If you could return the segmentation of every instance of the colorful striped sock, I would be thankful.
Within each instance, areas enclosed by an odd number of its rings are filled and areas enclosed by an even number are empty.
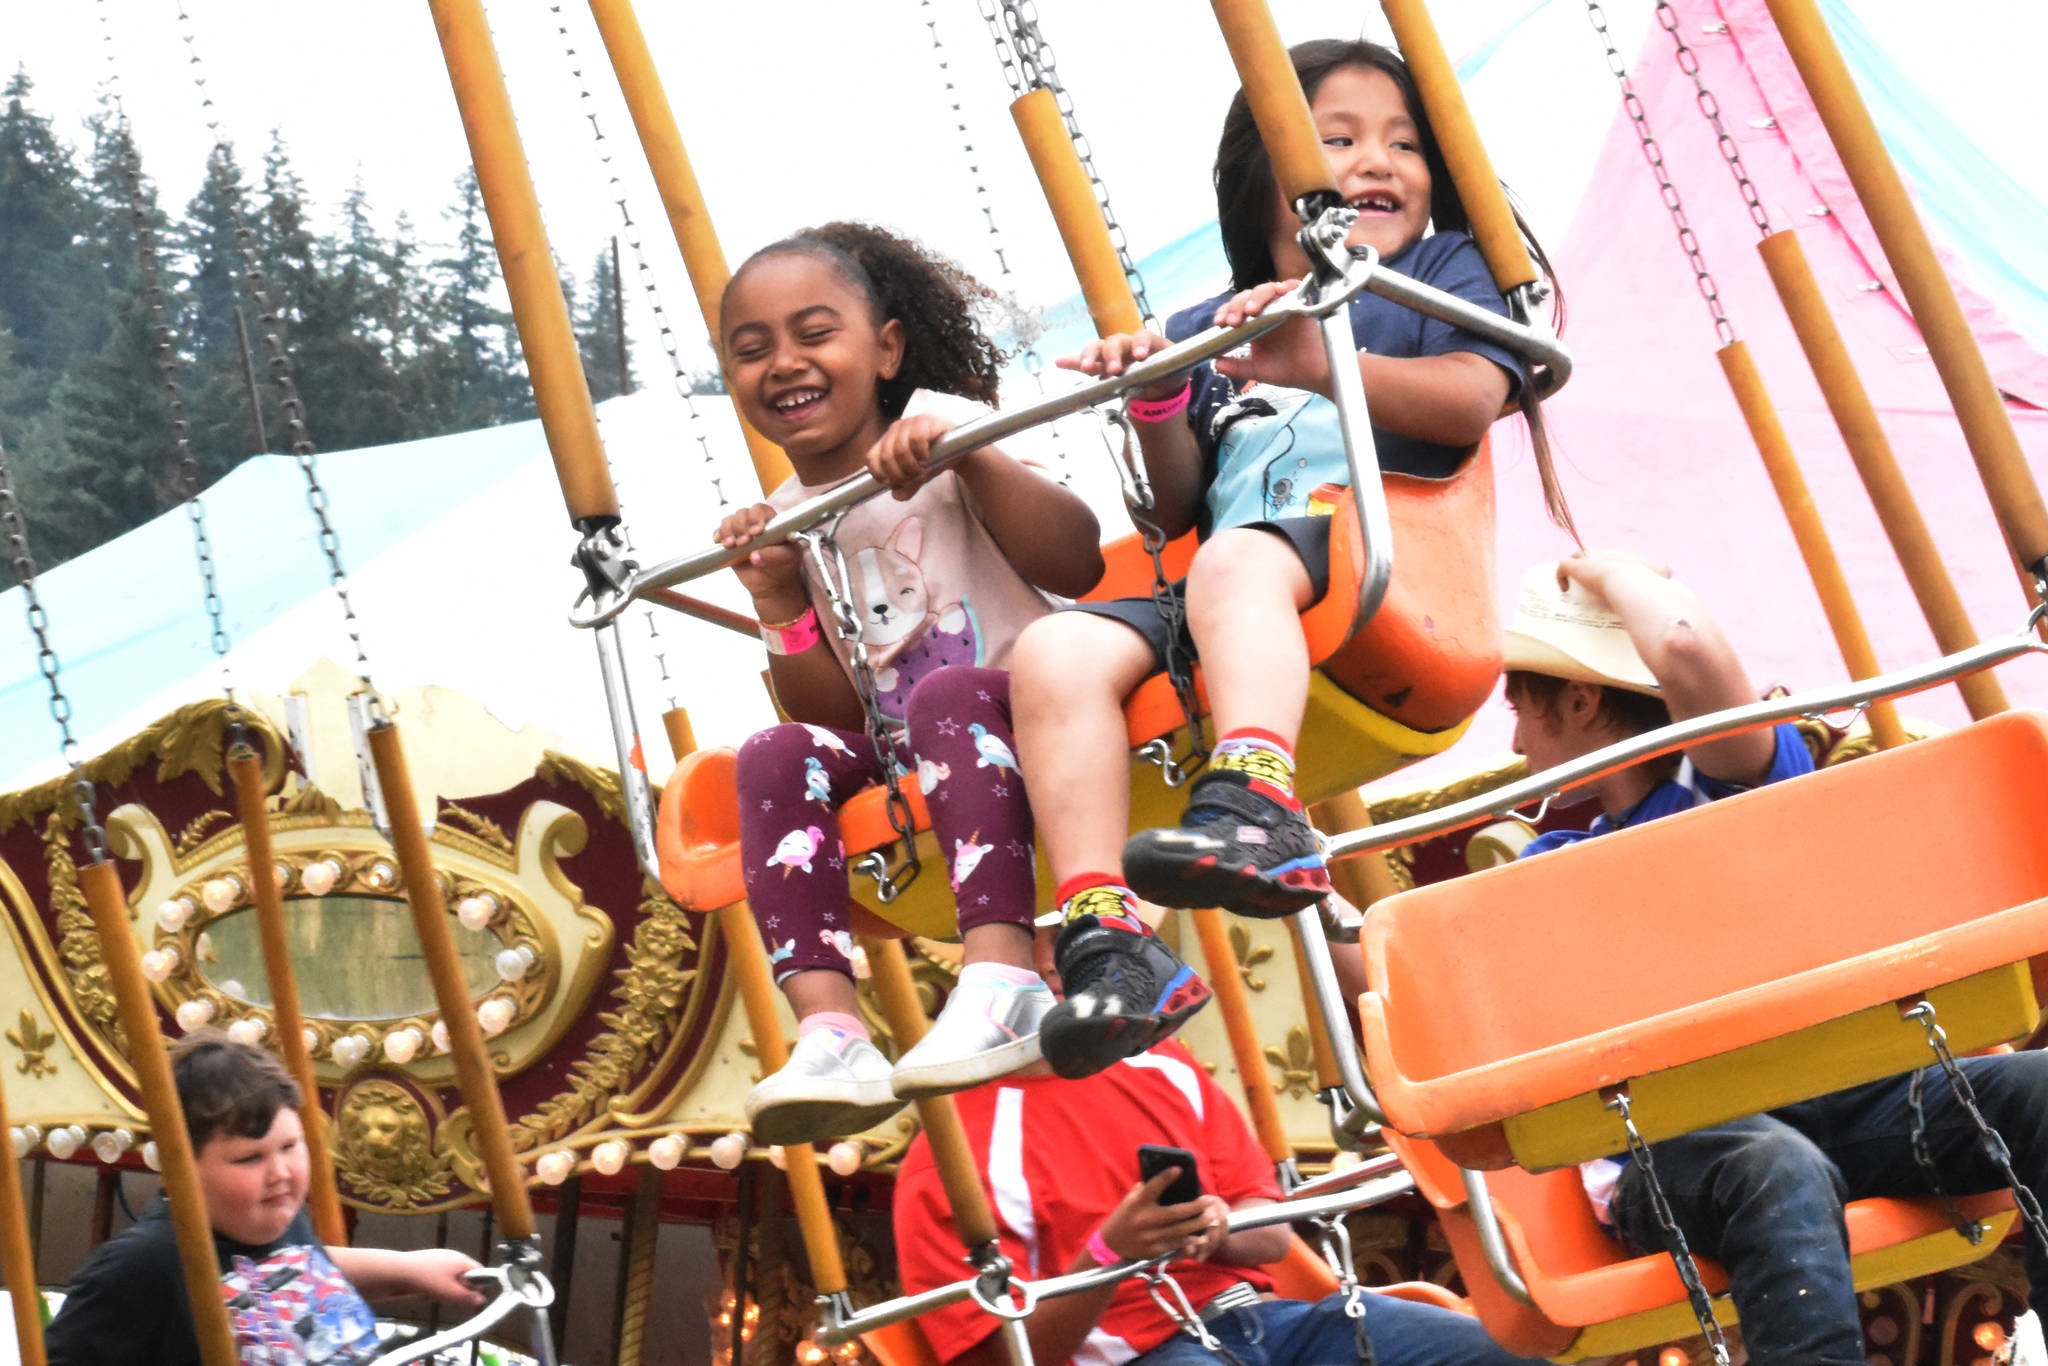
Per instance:
[[[1149,934],[1150,930],[1138,916],[1136,896],[1121,877],[1099,872],[1078,874],[1061,883],[1055,893],[1064,922],[1070,923],[1080,915],[1094,915],[1100,924],[1140,934]]]
[[[1295,761],[1291,746],[1276,733],[1256,728],[1241,728],[1226,733],[1214,744],[1209,767],[1216,771],[1236,771],[1246,774],[1252,789],[1299,810],[1299,803],[1294,794]]]

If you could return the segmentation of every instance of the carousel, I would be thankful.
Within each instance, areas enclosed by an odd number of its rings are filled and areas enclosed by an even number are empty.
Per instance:
[[[759,627],[720,584],[743,551],[698,546],[711,509],[788,475],[783,454],[741,422],[722,468],[723,400],[690,393],[669,312],[657,313],[676,388],[592,406],[500,62],[479,0],[429,0],[541,413],[519,474],[490,490],[507,565],[493,586],[420,589],[393,537],[351,573],[349,513],[278,328],[259,327],[263,367],[282,400],[325,593],[342,620],[280,611],[258,651],[234,651],[221,606],[237,589],[219,506],[276,489],[233,478],[104,554],[116,574],[195,550],[202,578],[160,590],[203,605],[222,688],[155,713],[113,744],[82,745],[61,631],[0,455],[0,510],[57,764],[0,800],[0,1118],[17,1161],[0,1165],[0,1237],[19,1362],[39,1366],[54,1283],[47,1203],[67,1172],[95,1182],[95,1242],[132,1183],[168,1192],[207,1366],[238,1360],[165,1044],[207,1025],[275,1050],[301,1083],[320,1237],[466,1245],[485,1254],[487,1305],[469,1321],[395,1324],[381,1366],[419,1360],[935,1364],[917,1316],[968,1299],[1001,1319],[1013,1366],[1031,1366],[1022,1321],[1040,1302],[1160,1268],[1147,1262],[1034,1279],[1000,1252],[997,1216],[946,1096],[825,1146],[756,1143],[741,1109],[747,1089],[786,1060],[791,1024],[740,883],[733,747],[761,717]],[[1172,911],[1159,929],[1216,992],[1181,1038],[1242,1103],[1288,1197],[1231,1225],[1292,1224],[1285,1294],[1391,1293],[1472,1313],[1503,1346],[1560,1361],[1729,1362],[1727,1276],[1708,1258],[1631,1256],[1595,1221],[1574,1165],[1902,1071],[2035,1039],[2048,960],[2048,870],[2034,854],[2048,793],[2048,722],[2006,699],[2037,696],[2048,521],[2028,460],[2048,450],[2032,353],[1979,344],[1979,301],[1956,293],[1814,0],[1658,3],[1663,66],[1635,72],[1589,4],[1624,110],[1615,146],[1643,164],[1618,235],[1676,239],[1707,316],[1675,385],[1714,384],[1712,425],[1679,437],[1775,496],[1805,575],[1800,625],[1825,624],[1842,680],[1681,723],[1542,773],[1473,750],[1501,672],[1502,582],[1555,541],[1538,475],[1502,426],[1440,482],[1379,471],[1362,384],[1336,384],[1352,478],[1334,513],[1331,591],[1300,620],[1314,665],[1299,776],[1340,895],[1282,921]],[[944,438],[937,459],[1028,436],[1108,452],[1086,479],[1122,498],[1139,530],[1108,543],[1101,599],[1143,593],[1182,574],[1194,544],[1158,536],[1122,409],[1132,392],[1305,318],[1333,361],[1355,354],[1346,304],[1364,291],[1484,334],[1526,367],[1518,418],[1571,431],[1573,407],[1616,412],[1617,340],[1559,341],[1546,286],[1422,0],[1383,0],[1508,313],[1491,315],[1345,246],[1350,225],[1264,0],[1212,0],[1314,272],[1266,316],[1199,334],[1109,380],[1018,385],[1005,408]],[[2038,1204],[2018,1181],[2010,1194],[1856,1202],[1848,1225],[1873,1363],[1989,1362],[2026,1306],[2019,1240],[2048,1235]],[[885,1054],[914,1045],[957,981],[963,955],[916,773],[889,777],[838,812],[857,891],[859,1005]],[[1135,331],[1186,268],[1134,259],[1029,0],[985,0],[1018,134],[1060,230],[1093,331]],[[1815,755],[1816,774],[1525,865],[1514,856],[1536,831],[1584,825],[1572,788],[1700,739],[1793,720]],[[628,0],[588,3],[708,326],[728,275],[723,251],[654,57]],[[1126,706],[1136,828],[1170,822],[1208,744],[1199,667],[1150,679]],[[2009,557],[1959,589],[1886,435],[1895,408],[1941,406],[1942,444],[1981,481],[1944,483],[1933,525],[1996,523]],[[936,1154],[961,1246],[956,1284],[903,1296],[887,1219],[895,1165],[920,1132]],[[1931,638],[1894,606],[1873,634],[1863,576],[1838,556],[1797,447],[1825,443],[1823,479],[1862,487]],[[823,566],[837,628],[864,659],[856,592],[832,539],[839,514],[881,489],[864,475],[776,516],[757,543],[796,541]],[[381,691],[372,676],[380,613],[431,615],[476,664],[457,678]],[[605,707],[609,753],[507,717],[535,683],[568,676]],[[1892,700],[1955,685],[1969,719],[1946,729],[1902,717]],[[1884,320],[1837,325],[1844,269],[1877,275]],[[1781,304],[1749,341],[1709,262]],[[162,300],[156,334],[177,420],[165,443],[194,471]],[[1871,357],[1924,347],[1909,393],[1868,386]],[[541,617],[587,637],[573,670],[523,633]],[[240,224],[253,317],[279,313],[249,225]],[[1609,491],[1651,525],[1687,491]],[[1778,124],[1758,143],[1723,110],[1755,99]],[[1332,956],[1361,955],[1369,991],[1347,1000]],[[152,282],[163,251],[137,202],[137,253]],[[1805,225],[1772,217],[1799,195],[1836,195]],[[1607,960],[1599,982],[1531,964]],[[361,453],[399,479],[420,452]],[[1764,848],[1771,876],[1720,854]],[[26,704],[9,712],[17,737],[43,723]],[[1798,412],[1773,407],[1797,365]],[[1666,419],[1622,414],[1607,436]],[[582,588],[555,593],[568,555]]]

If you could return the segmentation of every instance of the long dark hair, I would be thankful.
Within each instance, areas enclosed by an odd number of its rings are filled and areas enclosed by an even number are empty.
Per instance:
[[[899,418],[914,390],[925,389],[963,396],[994,406],[998,400],[999,367],[1004,358],[975,317],[977,307],[1000,308],[1003,302],[997,294],[950,259],[916,241],[870,224],[835,221],[799,232],[755,251],[733,275],[725,294],[756,263],[777,255],[811,254],[827,261],[869,301],[877,325],[892,318],[903,323],[907,347],[897,375],[878,384],[878,402],[885,420]]]

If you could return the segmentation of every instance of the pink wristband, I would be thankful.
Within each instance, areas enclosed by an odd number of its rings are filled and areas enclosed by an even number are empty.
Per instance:
[[[770,654],[787,656],[800,654],[816,645],[821,638],[821,631],[814,608],[806,608],[802,615],[788,624],[778,627],[763,624],[761,628],[762,638]]]
[[[1167,399],[1153,400],[1134,398],[1127,403],[1126,411],[1133,420],[1153,424],[1161,423],[1179,415],[1187,408],[1191,398],[1191,381],[1185,383],[1177,394]]]
[[[1102,1235],[1102,1229],[1099,1225],[1090,1235],[1085,1245],[1085,1250],[1098,1266],[1108,1267],[1125,1260],[1108,1246]]]

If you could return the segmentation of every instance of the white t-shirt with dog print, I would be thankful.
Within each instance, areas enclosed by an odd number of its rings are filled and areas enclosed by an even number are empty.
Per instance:
[[[1058,601],[1032,586],[1014,569],[984,525],[967,485],[952,470],[943,470],[905,501],[883,494],[854,507],[841,521],[836,539],[845,558],[883,713],[900,723],[908,695],[917,681],[939,668],[957,664],[1004,669],[1016,639],[1026,625],[1053,610]],[[904,416],[935,412],[961,426],[991,412],[986,406],[958,396],[918,389],[907,403]],[[805,562],[806,583],[821,624],[851,680],[850,646],[840,635],[814,565]],[[832,485],[808,486],[791,477],[766,499],[780,512],[827,491]]]

